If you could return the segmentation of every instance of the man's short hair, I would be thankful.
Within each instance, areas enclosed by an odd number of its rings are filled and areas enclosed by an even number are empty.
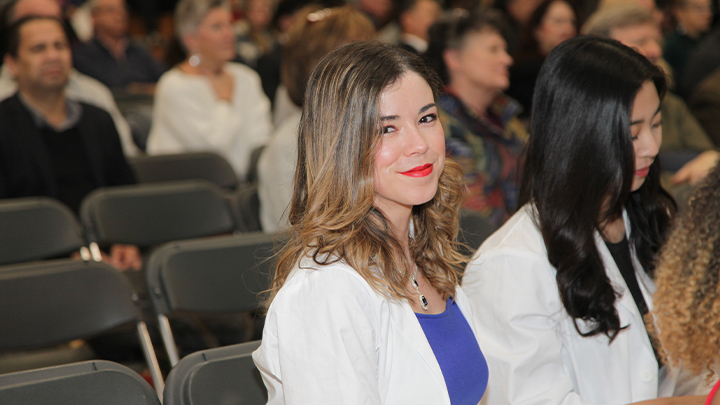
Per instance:
[[[581,33],[585,35],[593,35],[610,38],[613,29],[652,24],[656,25],[655,17],[651,11],[636,5],[621,6],[613,7],[597,11],[586,21],[582,28]]]
[[[22,26],[30,22],[38,20],[48,20],[56,22],[65,36],[65,32],[63,28],[63,24],[61,20],[57,18],[49,16],[41,16],[33,15],[31,16],[23,17],[11,25],[8,30],[7,47],[7,53],[14,58],[17,58],[21,40],[20,35]]]

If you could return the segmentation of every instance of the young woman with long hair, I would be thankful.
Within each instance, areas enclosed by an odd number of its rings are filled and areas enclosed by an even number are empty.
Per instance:
[[[489,404],[628,404],[674,394],[675,385],[674,372],[659,364],[642,318],[652,305],[654,258],[660,247],[676,209],[673,199],[659,185],[660,166],[657,156],[662,137],[660,103],[666,87],[664,74],[639,53],[613,40],[585,37],[567,40],[550,53],[539,75],[533,106],[531,132],[526,152],[520,199],[523,207],[500,229],[483,244],[467,268],[462,284],[471,300],[479,327],[478,339],[486,354],[491,375],[486,396]],[[683,398],[683,403],[699,403],[699,397]],[[673,403],[674,399],[662,399],[652,403]]]
[[[661,252],[656,270],[657,290],[653,296],[655,306],[647,323],[661,343],[661,353],[666,363],[680,365],[696,374],[707,372],[710,377],[717,378],[720,362],[720,175],[720,165],[717,165],[691,196]],[[707,400],[706,405],[720,405],[720,396],[717,392],[720,385],[719,380]]]
[[[269,404],[414,403],[449,404],[478,404],[487,383],[487,368],[475,336],[476,330],[467,298],[458,286],[458,268],[463,260],[454,242],[458,229],[458,212],[462,197],[462,174],[458,165],[445,159],[445,137],[437,116],[438,79],[419,57],[395,47],[374,43],[353,43],[337,49],[318,62],[307,85],[299,130],[298,157],[289,219],[291,226],[288,243],[280,253],[271,289],[262,345],[253,357],[269,390]]]

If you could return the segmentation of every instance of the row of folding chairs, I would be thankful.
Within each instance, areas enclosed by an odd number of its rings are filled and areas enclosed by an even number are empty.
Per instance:
[[[234,215],[233,204],[219,188],[201,180],[171,183],[152,184],[102,188],[94,191],[85,198],[81,207],[82,227],[68,208],[53,199],[43,197],[0,200],[0,265],[55,257],[75,251],[87,245],[94,249],[83,254],[98,254],[97,245],[126,244],[148,247],[171,241],[245,231],[240,220]]]
[[[93,193],[83,205],[83,218],[92,242],[87,249],[82,227],[69,209],[56,201],[45,198],[0,201],[0,260],[3,264],[48,259],[81,250],[84,261],[70,259],[0,266],[0,350],[20,350],[46,346],[94,335],[125,323],[134,322],[155,387],[161,396],[163,381],[145,324],[136,306],[137,296],[121,273],[98,260],[97,243],[131,243],[149,247],[170,240],[233,232],[232,220],[216,190],[204,183],[189,183],[107,189]],[[234,312],[257,308],[257,294],[266,288],[270,277],[268,261],[276,241],[274,235],[252,233],[174,242],[161,246],[151,254],[146,271],[149,294],[159,320],[162,337],[172,365],[176,364],[179,358],[166,315],[175,311]]]
[[[161,401],[146,381],[133,371],[116,363],[105,361],[88,361],[73,364],[4,375],[0,375],[0,403],[12,405],[32,404],[37,405],[160,405]],[[259,345],[259,341],[197,352],[186,357],[170,372],[164,391],[163,404],[168,405],[259,405],[267,403],[267,394],[260,376],[252,361],[251,354]]]

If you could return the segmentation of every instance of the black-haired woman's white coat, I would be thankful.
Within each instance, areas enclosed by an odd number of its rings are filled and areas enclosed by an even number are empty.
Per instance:
[[[607,275],[618,296],[615,305],[622,325],[626,326],[611,343],[606,335],[582,337],[576,330],[572,319],[566,312],[559,296],[555,268],[549,263],[543,238],[534,220],[533,206],[527,205],[522,208],[482,245],[466,269],[462,284],[475,314],[479,342],[488,363],[490,379],[482,404],[565,405],[596,404],[624,404],[672,395],[676,377],[667,375],[665,368],[659,369],[643,320],[618,268],[600,235],[596,231],[596,244],[604,262]],[[633,251],[632,255],[643,295],[650,308],[655,285],[643,270]],[[629,233],[629,222],[624,214],[626,229]]]

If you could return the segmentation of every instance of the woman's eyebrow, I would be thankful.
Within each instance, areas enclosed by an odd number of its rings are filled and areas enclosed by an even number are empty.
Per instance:
[[[643,121],[644,123],[644,119],[639,119],[641,120],[632,121],[630,124],[630,126],[642,123]],[[661,105],[659,105],[658,108],[653,115],[653,117],[657,116],[657,114],[661,112]]]
[[[423,107],[419,110],[419,113],[422,113],[433,107],[437,106],[436,105],[435,103],[431,103]]]

